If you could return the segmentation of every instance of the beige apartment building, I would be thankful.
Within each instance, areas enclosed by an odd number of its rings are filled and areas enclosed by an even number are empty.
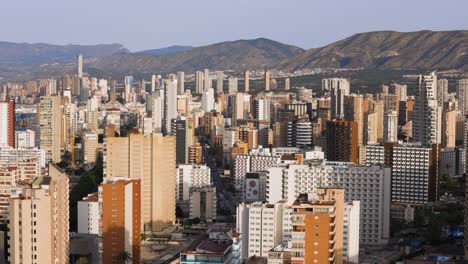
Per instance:
[[[62,170],[52,163],[49,167],[49,176],[39,177],[29,184],[25,184],[20,187],[15,189],[9,202],[9,222],[8,226],[9,230],[9,263],[16,263],[30,264],[37,263],[51,263],[60,264],[69,262],[69,210],[68,177]]]
[[[40,102],[38,105],[38,120],[40,127],[40,140],[39,145],[41,149],[45,150],[46,154],[46,162],[52,161],[55,162],[60,162],[61,159],[62,131],[61,98],[60,96],[44,96],[40,98]]]
[[[117,177],[121,177],[133,179],[141,179],[141,220],[143,232],[152,231],[159,231],[173,224],[175,220],[175,213],[176,203],[175,199],[176,173],[176,140],[175,136],[164,136],[158,132],[147,137],[142,134],[131,134],[127,137],[108,137],[105,142],[104,175],[105,179],[109,180]]]

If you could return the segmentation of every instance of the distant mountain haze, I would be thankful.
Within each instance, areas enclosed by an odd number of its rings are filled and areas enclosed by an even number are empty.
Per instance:
[[[344,68],[430,70],[457,69],[468,70],[468,30],[455,30],[453,31],[425,31],[409,32],[379,31],[356,34],[323,47],[306,50],[264,38],[228,41],[200,47],[182,46],[175,46],[132,53],[121,44],[85,45],[68,45],[32,44],[5,42],[0,42],[0,77],[16,79],[44,77],[49,73],[59,76],[66,73],[74,73],[76,69],[76,55],[82,53],[85,58],[94,58],[85,63],[85,71],[106,76],[120,77],[125,74],[148,74],[159,73],[164,74],[179,71],[192,72],[206,68],[213,70],[273,69],[291,71],[319,68]]]

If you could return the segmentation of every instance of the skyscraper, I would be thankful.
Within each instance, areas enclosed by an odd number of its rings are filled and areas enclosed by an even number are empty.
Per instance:
[[[219,93],[223,93],[223,85],[224,73],[222,71],[218,71],[216,74],[216,93],[219,94]]]
[[[105,180],[111,180],[118,176],[131,179],[141,179],[141,219],[142,231],[159,231],[173,224],[175,220],[175,188],[168,188],[168,186],[176,186],[176,136],[164,136],[158,133],[156,133],[146,138],[143,134],[131,134],[127,137],[110,137],[106,138],[106,150],[104,160],[104,174]]]
[[[324,86],[331,90],[331,108],[332,114],[331,112],[332,119],[337,119],[345,117],[344,105],[345,97],[350,94],[350,83],[348,79],[340,78],[335,78],[331,79],[326,79],[321,82],[323,83],[328,83],[328,85]]]
[[[265,91],[269,91],[270,89],[270,72],[269,70],[265,70],[264,77],[265,84],[264,82]]]
[[[132,258],[131,263],[135,264],[140,263],[141,245],[141,215],[140,211],[142,195],[141,190],[141,183],[140,179],[121,179],[123,180],[107,181],[102,183],[99,188],[99,200],[102,211],[101,227],[102,245],[102,263],[114,263],[116,264],[121,263],[117,256],[123,252],[128,252]]]
[[[290,78],[286,78],[285,80],[285,84],[284,89],[285,91],[289,91],[290,89]]]
[[[230,94],[234,94],[238,92],[238,78],[232,77],[231,76],[228,80],[228,90]]]
[[[171,80],[167,80],[165,81],[164,90],[164,130],[165,134],[169,134],[168,135],[172,133],[171,128],[171,120],[177,118],[177,80],[169,81]]]
[[[461,79],[457,81],[457,91],[458,107],[460,112],[463,116],[467,116],[468,114],[468,79]]]
[[[419,75],[418,80],[417,94],[414,106],[413,117],[413,128],[412,126],[413,141],[418,142],[425,146],[429,146],[432,144],[441,144],[441,138],[442,114],[442,108],[438,106],[437,97],[437,77],[434,72],[429,75]]]
[[[46,154],[46,162],[52,161],[55,162],[60,162],[61,158],[61,132],[62,126],[61,103],[61,96],[45,96],[40,98],[40,102],[38,106],[38,117],[40,129],[40,140],[39,144],[40,148],[44,150]]]
[[[197,71],[195,74],[195,94],[201,94],[203,90],[204,82],[204,73],[200,71]]]
[[[9,243],[9,259],[10,263],[69,263],[69,191],[68,177],[56,164],[50,164],[48,176],[42,176],[37,178],[30,184],[24,185],[15,192],[15,196],[9,200],[9,222],[8,227]]]
[[[396,111],[390,111],[386,113],[385,112],[384,119],[384,140],[383,138],[384,143],[393,143],[398,141],[398,115]]]
[[[9,101],[5,102],[0,102],[0,147],[4,146],[8,146],[15,147],[15,103],[14,99],[10,99]]]
[[[178,73],[177,71],[177,94],[180,95],[184,94],[185,93],[185,89],[184,85],[185,81],[185,75],[183,71],[179,71]]]
[[[204,69],[204,88],[202,89],[206,90],[212,87],[211,81],[209,69]]]
[[[82,54],[79,54],[77,57],[77,64],[78,70],[77,68],[78,78],[82,78],[83,76],[82,72],[83,66],[83,58]]]
[[[131,90],[133,87],[133,76],[125,76],[125,82],[124,80],[125,90],[125,98],[126,102],[130,102],[130,94]]]
[[[358,131],[357,122],[352,121],[348,121],[341,119],[343,120],[330,121],[326,123],[327,129],[327,159],[331,161],[342,161],[349,162],[358,163]]]
[[[249,92],[250,74],[250,71],[249,70],[245,70],[244,73],[244,92],[247,93]]]

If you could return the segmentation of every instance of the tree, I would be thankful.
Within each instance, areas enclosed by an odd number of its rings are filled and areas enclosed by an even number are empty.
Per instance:
[[[74,263],[77,264],[89,264],[88,259],[85,257],[81,257]]]
[[[133,259],[130,253],[126,251],[123,251],[119,253],[117,257],[118,262],[125,264],[126,263],[130,263],[134,260]]]

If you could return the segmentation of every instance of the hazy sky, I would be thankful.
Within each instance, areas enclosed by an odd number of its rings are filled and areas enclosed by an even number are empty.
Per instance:
[[[36,43],[71,44],[121,43],[133,51],[176,45],[190,45],[199,46],[228,40],[245,39],[264,37],[306,48],[318,47],[359,32],[382,30],[410,31],[426,29],[439,30],[468,29],[468,1],[464,0],[325,0],[188,0],[182,1],[138,0],[6,0],[1,2],[0,40],[7,41]]]

